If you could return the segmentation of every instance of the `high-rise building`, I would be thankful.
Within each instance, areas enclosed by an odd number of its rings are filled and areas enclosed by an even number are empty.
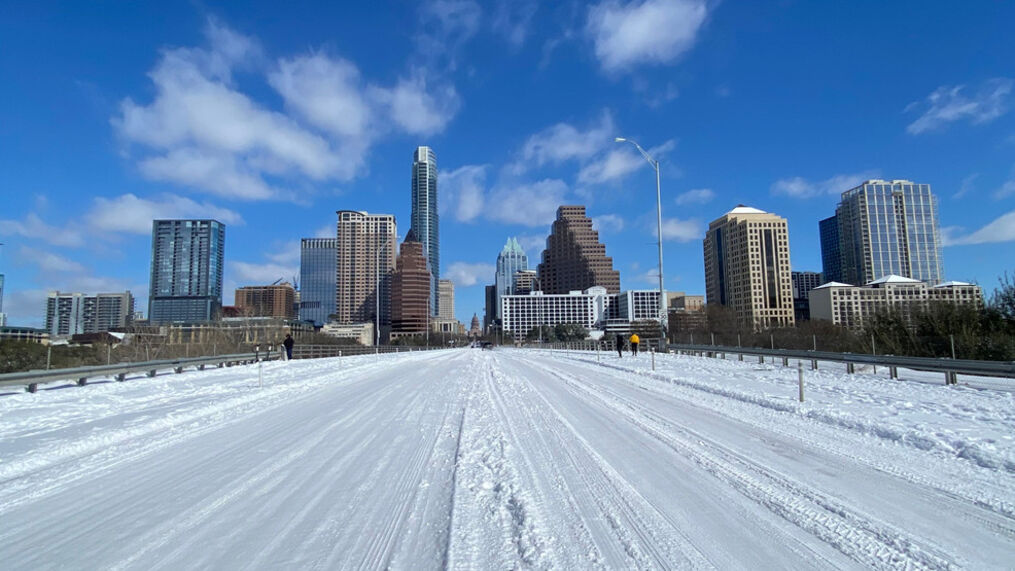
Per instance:
[[[538,283],[537,272],[534,270],[520,270],[514,274],[513,281],[513,293],[516,295],[525,295],[538,289]]]
[[[454,284],[451,280],[443,279],[438,281],[439,301],[438,305],[439,309],[438,317],[445,320],[454,320]]]
[[[798,322],[810,319],[809,299],[808,295],[811,290],[825,283],[824,275],[818,272],[792,271],[791,277],[794,305],[795,320]]]
[[[381,329],[390,325],[391,274],[394,270],[397,235],[394,215],[385,214],[373,215],[366,212],[342,210],[338,212],[336,247],[336,294],[335,311],[337,322],[342,324],[372,322],[379,316]]]
[[[429,318],[430,275],[423,245],[416,237],[414,231],[410,230],[402,245],[397,260],[397,267],[392,278],[391,293],[391,329],[393,334],[402,333],[421,333],[427,330]]]
[[[222,304],[222,283],[224,252],[225,225],[215,220],[153,220],[152,260],[149,301],[149,321],[153,323],[209,321],[218,317]]]
[[[4,274],[0,274],[0,327],[6,326],[6,316],[3,312],[3,303],[4,281]]]
[[[498,298],[496,294],[496,285],[487,285],[484,289],[484,308],[485,310],[483,322],[483,328],[484,332],[490,332],[492,328],[496,325],[497,320],[496,316],[498,312]]]
[[[842,261],[840,252],[838,219],[835,215],[819,221],[819,235],[822,264],[822,271],[823,279],[827,281],[842,281]]]
[[[560,206],[557,211],[557,218],[553,224],[537,270],[542,292],[549,294],[566,294],[572,291],[582,291],[599,285],[611,293],[617,293],[621,290],[619,272],[613,269],[612,258],[606,256],[605,246],[599,240],[598,232],[592,228],[592,221],[586,215],[584,206]]]
[[[411,190],[411,229],[424,248],[431,275],[430,308],[431,315],[437,315],[439,308],[437,284],[440,274],[438,201],[437,180],[437,166],[435,153],[428,146],[420,146],[415,151],[413,156]]]
[[[296,316],[293,314],[295,291],[292,285],[288,283],[283,283],[278,285],[256,286],[246,286],[239,288],[235,291],[235,299],[234,304],[239,311],[241,316],[248,317],[269,317],[283,319],[292,319]]]
[[[301,244],[299,320],[313,322],[316,327],[323,326],[336,311],[336,274],[337,240],[332,238],[303,238]]]
[[[47,299],[45,328],[51,336],[69,336],[77,334],[102,332],[124,327],[130,322],[134,309],[134,298],[129,291],[121,293],[103,293],[92,295],[77,293],[63,293],[54,291],[49,293]]]
[[[937,201],[928,184],[918,184],[904,180],[885,180],[873,179],[842,193],[840,203],[836,209],[838,240],[831,237],[832,226],[821,229],[829,233],[827,249],[831,258],[832,243],[838,242],[840,271],[836,277],[834,257],[827,262],[824,258],[826,240],[822,235],[823,266],[828,263],[833,271],[825,279],[857,285],[862,285],[888,275],[896,275],[919,280],[932,285],[942,281],[943,271]]]
[[[788,228],[786,219],[755,208],[740,205],[710,224],[703,242],[707,303],[732,307],[738,319],[757,328],[793,325],[795,321],[789,260]]]
[[[514,277],[517,271],[528,270],[528,257],[515,238],[509,238],[496,260],[495,283],[498,298],[504,295],[511,295],[516,293],[514,289]],[[498,310],[500,305],[498,301]]]

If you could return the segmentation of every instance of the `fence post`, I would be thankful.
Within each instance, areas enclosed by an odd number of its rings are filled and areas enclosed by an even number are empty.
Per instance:
[[[955,343],[954,339],[954,335],[950,335],[951,350],[952,358],[954,361],[956,358]]]
[[[770,339],[771,347],[774,351],[775,348],[774,341],[774,333],[770,333]]]
[[[654,350],[651,346],[649,350],[650,351],[651,357],[652,370],[655,371],[655,356],[654,358],[655,352]]]
[[[804,402],[804,378],[803,373],[802,362],[798,361],[798,374],[799,396],[799,402]]]
[[[51,362],[52,345],[47,345],[47,357],[46,370],[50,370]]]
[[[815,333],[812,337],[813,350],[816,351],[817,351],[816,340],[816,335]]]

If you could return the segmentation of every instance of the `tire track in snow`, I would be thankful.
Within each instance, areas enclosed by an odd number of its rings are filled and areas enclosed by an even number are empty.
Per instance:
[[[869,518],[816,489],[771,470],[687,427],[677,425],[654,414],[630,400],[615,394],[604,396],[607,391],[583,381],[577,376],[558,370],[549,372],[589,398],[594,399],[617,412],[621,417],[695,462],[704,469],[750,498],[830,544],[860,563],[876,568],[949,569],[955,565],[933,546],[926,545],[898,529]]]
[[[598,566],[650,568],[714,568],[713,564],[698,550],[680,530],[652,505],[621,475],[613,469],[543,395],[533,389],[531,375],[507,375],[495,369],[492,394],[496,395],[501,408],[503,421],[507,426],[520,425],[512,430],[520,449],[536,456],[536,461],[526,460],[538,486],[546,487],[546,472],[551,470],[558,475],[557,481],[564,484],[565,498],[552,498],[567,505],[550,510],[557,515],[571,511],[578,513],[595,550],[592,562]],[[577,501],[570,489],[580,486],[583,502]],[[521,431],[540,442],[524,441],[516,435]],[[509,406],[515,409],[510,413],[506,412]],[[574,566],[577,562],[572,560],[568,566]],[[509,388],[511,395],[504,395]]]

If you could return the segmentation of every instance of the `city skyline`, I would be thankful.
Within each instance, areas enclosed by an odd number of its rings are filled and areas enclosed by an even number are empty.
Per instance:
[[[1007,251],[1015,237],[1015,122],[1011,70],[1004,57],[1015,45],[1003,23],[1015,19],[1015,5],[968,5],[960,13],[936,3],[754,6],[686,0],[591,3],[566,7],[523,2],[494,6],[465,1],[397,7],[303,5],[280,10],[268,3],[239,7],[135,6],[117,8],[25,6],[1,22],[0,74],[11,79],[6,106],[0,107],[0,183],[6,204],[0,215],[0,273],[5,275],[3,309],[11,325],[43,325],[47,291],[133,291],[139,308],[147,307],[150,221],[157,218],[216,219],[230,227],[222,280],[226,306],[236,288],[299,274],[301,238],[334,236],[335,210],[386,212],[403,221],[398,240],[407,233],[412,210],[404,173],[412,149],[427,145],[439,154],[440,275],[456,285],[456,317],[465,324],[484,308],[484,285],[494,282],[494,258],[505,236],[516,236],[528,256],[537,259],[558,205],[584,204],[621,275],[621,290],[655,287],[655,174],[631,145],[615,144],[615,136],[635,139],[660,161],[666,290],[705,292],[700,246],[706,223],[740,203],[777,213],[788,221],[794,271],[822,271],[818,221],[832,215],[841,193],[868,179],[904,179],[931,186],[938,198],[944,279],[979,283],[988,296],[1011,265]],[[908,30],[905,42],[875,35],[858,43],[829,28],[863,28],[873,19],[886,29]],[[615,34],[621,22],[639,34]]]

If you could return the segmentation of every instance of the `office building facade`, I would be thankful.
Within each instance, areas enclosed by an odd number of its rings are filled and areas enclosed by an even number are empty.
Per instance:
[[[337,212],[336,261],[336,299],[335,306],[336,322],[342,324],[373,322],[378,319],[382,329],[390,325],[391,275],[394,271],[397,243],[396,223],[393,215],[344,210]]]
[[[514,281],[515,274],[520,271],[528,270],[528,257],[515,238],[509,238],[496,260],[495,283],[498,298],[502,296],[515,294]]]
[[[423,333],[427,331],[430,319],[429,308],[430,288],[431,280],[424,245],[417,238],[411,229],[401,247],[391,285],[391,330],[393,334],[402,333]]]
[[[837,216],[833,216],[819,221],[819,236],[822,265],[822,273],[825,281],[842,281],[842,261],[839,246],[840,235]]]
[[[711,223],[703,241],[707,303],[731,307],[740,321],[756,328],[790,326],[795,323],[789,255],[788,229],[786,219],[757,209],[740,205]]]
[[[445,320],[451,320],[455,319],[454,314],[454,284],[451,280],[443,279],[438,281],[439,309],[438,317]]]
[[[825,283],[824,275],[818,272],[792,271],[791,276],[795,318],[796,322],[810,320],[808,295],[811,290]]]
[[[301,245],[299,320],[312,322],[316,328],[323,326],[336,311],[336,274],[337,240],[330,238],[303,238]]]
[[[225,225],[215,220],[153,220],[152,263],[150,279],[149,310],[149,321],[154,324],[176,322],[201,322],[218,318],[222,304],[222,283],[225,235]]]
[[[269,317],[281,319],[294,319],[295,291],[292,285],[287,283],[277,285],[259,286],[246,286],[239,288],[235,291],[235,305],[242,317]]]
[[[134,299],[132,294],[128,291],[121,293],[102,293],[94,295],[75,293],[50,292],[47,299],[45,328],[51,337],[71,336],[76,334],[95,333],[125,328],[130,322],[134,309]]]
[[[582,291],[595,286],[603,287],[610,293],[617,293],[621,290],[619,272],[613,269],[612,258],[606,256],[605,245],[599,241],[598,232],[593,229],[591,219],[586,216],[585,206],[559,206],[540,262],[537,269],[541,290],[546,294],[567,294],[572,291]]]
[[[515,273],[513,279],[513,295],[526,295],[531,292],[539,289],[538,284],[537,272],[534,270],[522,270]]]
[[[911,327],[913,315],[935,303],[945,303],[970,306],[981,310],[984,305],[982,287],[973,284],[952,281],[931,286],[922,281],[895,275],[889,275],[862,286],[855,286],[838,282],[829,282],[813,289],[809,295],[811,319],[829,321],[834,324],[853,329],[862,329],[872,316],[887,311],[892,311],[901,316]]]
[[[641,321],[657,321],[659,313],[659,296],[657,290],[633,290],[611,293],[601,286],[595,286],[582,291],[573,291],[566,294],[545,294],[539,291],[532,292],[527,295],[506,295],[501,297],[503,320],[502,325],[505,333],[509,333],[516,339],[523,339],[532,329],[543,325],[554,326],[561,324],[579,324],[591,332],[598,331],[609,333],[630,333],[632,324]]]
[[[836,210],[839,270],[836,276],[834,258],[828,262],[833,271],[825,279],[857,285],[862,285],[888,275],[897,275],[933,284],[941,283],[943,273],[937,199],[932,193],[929,184],[919,184],[904,180],[887,180],[873,179],[842,193],[841,201]],[[823,266],[826,247],[824,233],[833,231],[830,225],[823,229],[822,242]],[[835,239],[828,237],[828,251]]]
[[[413,156],[411,190],[411,229],[423,247],[431,275],[430,307],[431,315],[437,315],[439,308],[438,291],[437,284],[440,274],[439,235],[438,194],[437,188],[438,180],[436,155],[428,146],[420,146],[415,151]]]

